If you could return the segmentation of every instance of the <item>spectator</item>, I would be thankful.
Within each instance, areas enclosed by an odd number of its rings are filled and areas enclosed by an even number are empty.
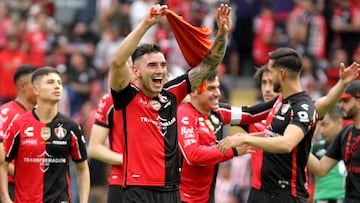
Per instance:
[[[336,46],[342,48],[346,51],[348,56],[351,57],[353,54],[358,42],[360,41],[360,7],[352,4],[351,0],[338,0],[335,5],[333,9],[333,14],[331,22],[331,27],[335,34],[335,42],[337,42]]]
[[[7,34],[7,45],[5,49],[0,52],[0,73],[1,77],[0,84],[0,104],[3,104],[16,98],[16,89],[15,85],[12,80],[14,74],[16,70],[19,66],[27,63],[27,56],[19,48],[19,39],[13,34]]]
[[[254,62],[256,66],[261,66],[267,63],[268,59],[268,53],[274,50],[276,44],[276,40],[274,40],[275,36],[275,23],[272,10],[273,5],[272,5],[271,1],[267,0],[262,3],[261,11],[259,15],[254,19],[254,29],[255,37],[253,43],[253,56]]]

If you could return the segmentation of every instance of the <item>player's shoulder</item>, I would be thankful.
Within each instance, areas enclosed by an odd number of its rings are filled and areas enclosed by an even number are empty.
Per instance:
[[[10,101],[0,106],[0,113],[4,115],[11,114],[22,113],[26,112],[25,108],[18,103],[14,101]]]
[[[179,105],[177,110],[179,114],[180,113],[186,112],[190,112],[194,111],[194,109],[192,105],[193,104],[186,102],[188,103],[184,103]]]
[[[295,95],[294,96],[291,100],[292,106],[296,108],[296,107],[301,108],[305,110],[311,110],[315,109],[315,105],[313,101],[309,95],[304,92],[302,92]]]

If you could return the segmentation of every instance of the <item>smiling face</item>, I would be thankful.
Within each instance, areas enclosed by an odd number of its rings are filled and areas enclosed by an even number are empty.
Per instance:
[[[209,114],[212,110],[219,108],[219,100],[221,95],[219,78],[216,75],[215,79],[209,81],[208,79],[206,82],[206,87],[205,91],[201,92],[202,91],[197,90],[192,93],[191,94],[191,99],[192,103],[196,105],[197,109],[198,110],[205,115]]]
[[[160,52],[154,52],[145,54],[139,58],[134,62],[134,73],[138,79],[138,83],[139,87],[146,96],[154,97],[160,93],[163,87],[167,80],[167,70],[166,61],[164,55]]]

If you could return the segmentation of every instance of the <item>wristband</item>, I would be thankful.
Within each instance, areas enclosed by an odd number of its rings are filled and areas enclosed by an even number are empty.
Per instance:
[[[239,155],[238,154],[238,153],[236,148],[234,148],[236,147],[232,148],[233,154],[234,152],[234,157]]]

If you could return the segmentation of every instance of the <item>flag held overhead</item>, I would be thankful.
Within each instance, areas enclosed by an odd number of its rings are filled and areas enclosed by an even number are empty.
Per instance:
[[[205,27],[196,27],[192,25],[188,22],[182,17],[178,15],[174,12],[168,9],[167,8],[166,13],[167,19],[177,41],[181,51],[185,59],[191,68],[192,68],[199,64],[203,59],[210,49],[212,45],[212,41],[208,39],[212,32],[209,28]]]

